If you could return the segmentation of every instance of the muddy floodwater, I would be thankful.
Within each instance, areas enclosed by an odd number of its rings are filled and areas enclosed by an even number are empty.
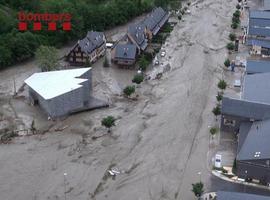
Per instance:
[[[166,199],[191,200],[195,199],[191,189],[191,184],[199,180],[198,172],[202,172],[200,177],[204,182],[206,191],[211,190],[211,177],[207,162],[207,154],[209,146],[209,133],[208,126],[215,123],[211,111],[215,104],[216,84],[222,76],[222,65],[227,55],[226,46],[230,29],[231,17],[237,3],[237,0],[201,0],[193,3],[190,7],[191,14],[185,15],[182,21],[178,23],[164,45],[166,55],[161,61],[170,65],[169,71],[164,74],[160,80],[145,81],[141,86],[137,88],[138,99],[134,100],[123,98],[120,93],[127,84],[131,84],[131,80],[136,71],[115,68],[102,68],[102,59],[93,66],[93,90],[97,96],[110,102],[110,108],[76,114],[56,123],[48,122],[38,109],[27,104],[25,99],[8,99],[13,90],[14,78],[17,89],[25,78],[37,70],[33,61],[21,67],[17,66],[0,72],[1,114],[8,124],[16,120],[16,126],[29,126],[32,119],[36,119],[36,126],[40,129],[45,129],[44,134],[14,138],[11,144],[0,145],[0,199],[7,200],[45,200],[72,199],[80,200],[93,199],[102,200],[106,199],[115,200],[149,200]],[[106,134],[106,129],[101,126],[100,120],[107,115],[112,115],[117,118],[116,125],[112,130],[112,134]],[[108,174],[108,170],[113,168],[119,173],[113,178]],[[22,95],[27,95],[25,91]]]

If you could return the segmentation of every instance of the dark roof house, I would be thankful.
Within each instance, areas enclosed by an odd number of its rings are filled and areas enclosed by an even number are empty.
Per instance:
[[[160,29],[166,22],[169,18],[169,13],[164,11],[161,7],[157,7],[159,8],[152,9],[154,10],[147,16],[143,22],[148,29],[154,34],[152,35],[156,35]]]
[[[135,63],[136,59],[136,53],[137,49],[135,45],[133,44],[117,44],[114,50],[113,51],[112,56],[112,60],[116,63],[122,65],[133,65]]]
[[[253,10],[255,11],[250,11],[249,16],[249,22],[248,31],[248,35],[253,36],[259,36],[266,37],[270,37],[270,28],[269,30],[270,24],[270,12],[266,11],[265,11]]]
[[[128,27],[128,33],[127,33],[130,40],[130,41],[138,47],[138,49],[143,50],[145,50],[148,44],[148,40],[145,33],[145,25],[143,23],[139,23],[137,24],[133,24]]]

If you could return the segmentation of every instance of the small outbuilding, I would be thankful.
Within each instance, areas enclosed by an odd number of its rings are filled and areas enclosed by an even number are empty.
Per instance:
[[[132,44],[117,44],[113,51],[112,52],[112,58],[113,62],[119,65],[134,65],[136,61],[136,46]]]
[[[91,68],[82,68],[78,69],[65,70],[46,72],[36,73],[29,77],[25,82],[29,88],[29,99],[32,104],[37,104],[45,111],[49,118],[56,118],[61,117],[74,112],[88,108],[90,103],[92,86],[91,73]]]

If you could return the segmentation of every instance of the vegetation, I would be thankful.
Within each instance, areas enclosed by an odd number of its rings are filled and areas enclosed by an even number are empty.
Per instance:
[[[222,90],[225,90],[227,86],[227,82],[226,84],[225,80],[220,80],[218,84],[218,88]]]
[[[236,162],[236,158],[235,158],[233,163],[232,172],[232,173],[236,174],[236,170],[237,166]]]
[[[236,37],[236,34],[232,33],[231,34],[230,32],[229,37],[231,41],[235,41]]]
[[[221,110],[219,105],[215,105],[217,106],[213,108],[212,112],[216,117],[221,114]]]
[[[128,86],[124,88],[123,93],[128,97],[130,97],[135,91],[135,86]]]
[[[236,10],[237,8],[238,10],[242,8],[241,7],[240,4],[237,4],[236,6]]]
[[[219,94],[216,96],[217,101],[220,102],[222,100],[223,96],[221,93],[217,93]]]
[[[150,63],[152,62],[150,61],[149,60],[145,55],[142,55],[139,59],[138,61],[139,67],[141,70],[145,71]]]
[[[78,1],[74,0],[57,0],[59,1],[48,0],[44,1],[40,0],[17,0],[13,1],[7,0],[2,0],[0,4],[0,69],[7,66],[27,59],[34,56],[36,50],[40,45],[60,47],[68,41],[81,38],[90,30],[102,31],[104,30],[126,22],[134,17],[151,10],[156,5],[162,4],[165,8],[167,3],[170,3],[170,0],[93,0],[82,0]],[[70,13],[72,17],[71,22],[72,31],[57,31],[49,32],[45,30],[39,31],[32,31],[32,25],[29,25],[27,32],[19,32],[17,28],[17,13],[22,10],[29,13]],[[60,23],[58,28],[61,29]]]
[[[37,49],[36,53],[37,61],[39,66],[42,71],[50,71],[55,70],[58,66],[58,56],[57,49],[53,47],[47,46],[41,46]]]
[[[241,12],[238,10],[237,10],[233,13],[233,17],[238,18],[240,18]]]
[[[182,15],[180,13],[178,16],[179,21],[180,20],[182,19]]]
[[[141,84],[139,83],[143,82],[144,78],[142,74],[136,74],[133,79],[132,82],[137,84]]]
[[[234,50],[235,46],[233,42],[229,42],[231,43],[228,43],[226,47],[227,47],[228,50]]]
[[[231,66],[229,65],[231,64],[229,59],[228,58],[224,61],[224,65],[227,67]]]
[[[236,29],[238,28],[238,23],[234,22],[231,24],[231,28]]]
[[[199,183],[192,184],[192,191],[196,197],[200,197],[203,193],[204,191],[203,187],[204,189],[204,184],[201,182],[197,182]]]
[[[111,129],[111,127],[115,126],[115,123],[116,119],[112,116],[108,116],[104,118],[103,118],[101,122],[102,126],[104,126],[108,129],[108,133],[110,133]]]
[[[216,135],[218,131],[218,129],[216,127],[211,127],[209,131],[213,139],[214,135]]]

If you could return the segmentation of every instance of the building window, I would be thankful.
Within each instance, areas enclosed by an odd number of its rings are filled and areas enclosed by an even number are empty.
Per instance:
[[[236,123],[236,121],[235,120],[225,119],[224,120],[224,125],[229,126],[230,126],[234,127]]]

